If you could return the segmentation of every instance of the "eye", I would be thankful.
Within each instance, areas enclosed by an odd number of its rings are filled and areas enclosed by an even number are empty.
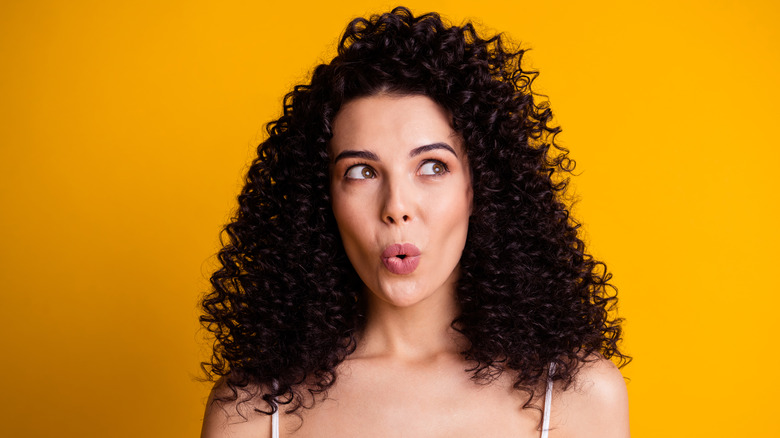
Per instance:
[[[437,176],[445,174],[449,171],[447,167],[443,162],[436,160],[430,160],[423,163],[419,170],[420,175],[424,175]]]
[[[345,177],[349,179],[370,179],[376,177],[376,173],[374,169],[367,165],[359,164],[351,167],[345,172]]]

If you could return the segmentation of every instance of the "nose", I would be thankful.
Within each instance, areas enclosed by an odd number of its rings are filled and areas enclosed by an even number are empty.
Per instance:
[[[400,224],[410,222],[413,217],[412,212],[414,203],[413,198],[413,194],[410,189],[410,187],[406,187],[398,181],[394,182],[388,180],[384,192],[383,208],[381,213],[383,222],[387,224]]]

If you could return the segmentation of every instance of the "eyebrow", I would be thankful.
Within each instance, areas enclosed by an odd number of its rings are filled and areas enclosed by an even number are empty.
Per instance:
[[[347,150],[342,152],[335,157],[334,162],[335,163],[342,159],[351,158],[358,158],[375,161],[380,161],[378,156],[374,153],[366,150]]]
[[[409,153],[409,157],[414,157],[423,153],[431,150],[442,149],[446,150],[450,152],[457,158],[457,154],[453,148],[445,143],[440,142],[418,147],[414,149]]]
[[[335,163],[342,159],[351,158],[358,158],[375,161],[381,161],[376,154],[367,150],[346,150],[343,151],[335,157],[334,162]],[[440,142],[421,146],[414,149],[408,154],[410,158],[432,150],[441,149],[446,150],[453,154],[457,158],[457,154],[453,148],[445,143]]]

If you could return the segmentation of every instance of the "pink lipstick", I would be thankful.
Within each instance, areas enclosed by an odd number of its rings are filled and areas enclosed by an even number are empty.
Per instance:
[[[410,243],[403,244],[394,244],[387,247],[380,256],[385,266],[392,274],[403,275],[411,274],[418,266],[421,252],[416,246]]]

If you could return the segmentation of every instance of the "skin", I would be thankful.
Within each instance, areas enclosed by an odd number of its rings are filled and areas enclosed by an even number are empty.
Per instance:
[[[366,297],[371,315],[370,320],[403,317],[429,305],[426,301],[433,300],[443,305],[454,301],[453,295],[459,262],[466,240],[473,196],[468,162],[459,136],[451,129],[446,112],[427,97],[378,95],[353,100],[345,105],[334,120],[330,154],[332,158],[331,179],[332,207],[348,257],[366,286]],[[391,272],[382,261],[382,250],[395,243],[411,243],[420,248],[419,265],[411,274],[401,275]]]
[[[368,313],[366,326],[358,341],[358,349],[338,367],[338,378],[325,399],[319,397],[314,408],[280,416],[280,435],[299,437],[477,437],[481,436],[540,437],[541,412],[536,409],[521,409],[526,395],[512,388],[513,374],[509,371],[488,385],[473,382],[461,354],[465,341],[449,325],[458,313],[454,292],[459,272],[458,262],[465,243],[472,204],[472,189],[468,161],[460,138],[452,129],[447,112],[426,96],[377,95],[355,99],[344,105],[334,120],[330,154],[332,206],[348,256],[364,284]],[[595,357],[582,368],[573,386],[566,391],[555,388],[552,400],[550,437],[629,437],[626,388],[618,369],[604,358]],[[253,412],[255,400],[238,407],[247,418],[246,422],[236,415],[236,403],[225,406],[208,403],[202,437],[271,437],[270,417]],[[401,275],[390,271],[381,260],[382,250],[394,243],[414,243],[421,251],[419,265],[412,273]],[[218,383],[213,393],[226,390]],[[544,401],[538,398],[532,402],[539,407]],[[544,387],[536,392],[543,396]]]

